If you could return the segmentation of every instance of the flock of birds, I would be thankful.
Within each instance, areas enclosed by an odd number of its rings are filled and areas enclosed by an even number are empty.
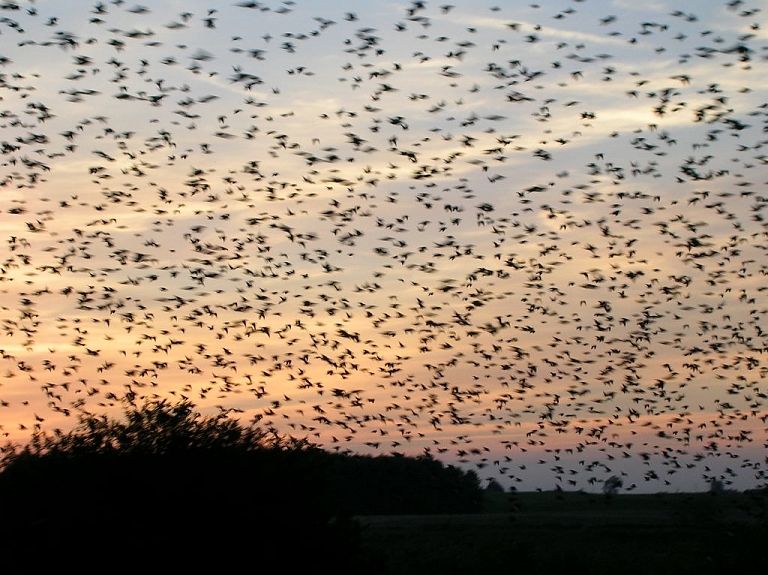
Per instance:
[[[370,3],[235,1],[173,13],[174,2],[143,6],[119,0],[87,3],[1,1],[0,6],[0,228],[3,239],[0,258],[0,431],[7,441],[23,442],[36,432],[64,433],[76,425],[78,413],[118,410],[123,399],[183,399],[338,451],[432,455],[519,489],[598,489],[609,476],[620,476],[628,490],[702,489],[715,479],[743,489],[765,482],[766,458],[766,205],[765,33],[759,3],[737,0],[695,4],[702,16],[667,1],[621,11],[597,0],[543,2]]]

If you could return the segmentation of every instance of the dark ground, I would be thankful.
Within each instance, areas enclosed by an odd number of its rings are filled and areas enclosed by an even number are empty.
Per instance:
[[[541,573],[660,573],[691,574],[756,573],[765,568],[768,525],[766,518],[766,497],[746,494],[705,494],[618,495],[610,498],[600,495],[549,492],[516,494],[488,494],[485,513],[472,515],[372,516],[360,517],[363,552],[376,567],[373,572],[398,574]]]

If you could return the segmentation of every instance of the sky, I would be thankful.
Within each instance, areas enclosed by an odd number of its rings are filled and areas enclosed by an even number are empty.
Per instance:
[[[712,478],[739,489],[765,485],[766,453],[766,190],[765,2],[588,0],[467,2],[151,2],[6,2],[0,4],[0,323],[0,432],[6,442],[25,443],[35,433],[68,432],[82,413],[119,414],[123,399],[191,401],[205,414],[222,413],[341,452],[432,456],[515,489],[599,490],[605,478],[618,474],[628,492],[706,490]]]

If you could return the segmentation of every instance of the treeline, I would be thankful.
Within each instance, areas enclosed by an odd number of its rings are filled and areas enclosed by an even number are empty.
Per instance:
[[[203,417],[190,402],[153,401],[140,406],[127,401],[122,419],[82,413],[77,428],[66,434],[39,433],[27,446],[6,446],[0,468],[0,547],[19,561],[34,557],[31,568],[50,557],[66,562],[105,553],[119,564],[138,567],[196,565],[213,560],[227,564],[263,562],[262,552],[281,555],[274,559],[282,566],[366,569],[376,573],[375,559],[358,556],[359,528],[350,518],[359,514],[463,513],[480,511],[482,494],[477,476],[426,457],[383,456],[369,457],[327,452],[305,441],[279,436],[252,425],[247,427],[223,414]]]

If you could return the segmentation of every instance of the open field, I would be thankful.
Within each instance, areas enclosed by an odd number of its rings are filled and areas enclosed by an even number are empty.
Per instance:
[[[765,558],[764,546],[768,538],[765,497],[757,498],[742,494],[683,494],[604,496],[573,493],[488,494],[485,513],[472,515],[389,516],[361,517],[363,551],[379,568],[379,573],[538,573],[697,573],[752,572]]]

